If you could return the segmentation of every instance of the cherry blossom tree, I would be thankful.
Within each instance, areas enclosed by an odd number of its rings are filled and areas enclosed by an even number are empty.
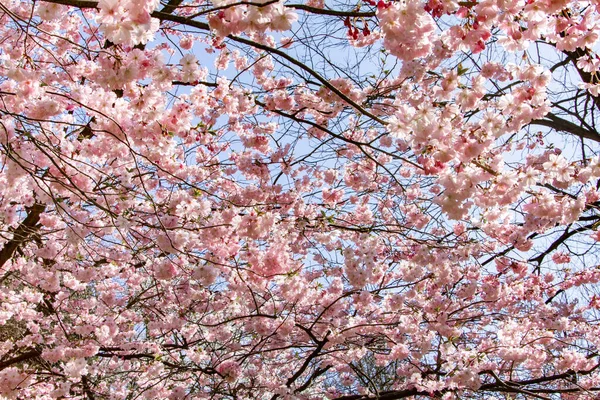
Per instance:
[[[0,0],[0,399],[333,399],[344,400],[422,398],[461,399],[595,399],[600,393],[600,252],[600,190],[599,71],[600,1],[552,0],[305,0],[169,0]]]

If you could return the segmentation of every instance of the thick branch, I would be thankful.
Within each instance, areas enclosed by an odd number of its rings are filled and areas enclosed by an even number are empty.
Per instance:
[[[318,342],[317,346],[304,362],[300,369],[291,377],[286,381],[286,386],[290,387],[296,380],[298,378],[302,375],[309,365],[312,360],[318,356],[321,351],[328,340],[328,336],[330,332],[328,332],[324,339]]]
[[[328,331],[323,340],[318,340],[310,330],[310,329],[305,328],[300,325],[296,324],[298,326],[302,328],[311,338],[311,339],[317,343],[317,347],[313,351],[306,359],[301,367],[286,382],[286,386],[289,387],[304,373],[310,364],[310,362],[318,356],[326,343],[328,342],[328,337],[331,332],[332,331]],[[325,372],[328,368],[322,369],[318,368],[316,372],[317,376]],[[270,399],[273,400],[277,399],[280,396],[276,394]],[[315,377],[314,373],[308,380],[308,382],[312,381]],[[297,391],[301,391],[305,389],[304,385],[297,389]],[[322,370],[322,373],[317,371]]]
[[[76,7],[79,8],[97,8],[98,6],[98,2],[96,1],[82,0],[58,0],[56,1],[51,0],[47,1],[44,1],[50,3],[59,4]]]
[[[330,369],[332,367],[329,365],[323,368],[317,368],[310,377],[306,380],[304,384],[299,387],[293,392],[298,393],[299,393],[305,390],[313,383],[315,379],[322,375]]]
[[[168,14],[174,13],[172,12],[175,11],[183,1],[184,0],[170,0],[161,10],[161,12]]]
[[[46,206],[42,204],[35,204],[27,210],[27,216],[23,222],[16,229],[13,234],[13,238],[6,243],[0,252],[0,268],[12,257],[14,253],[22,244],[28,240],[31,235],[38,229],[37,225],[39,221],[40,216],[44,211]]]
[[[307,5],[301,4],[292,4],[286,6],[288,7],[300,10],[306,11],[313,14],[328,15],[344,17],[346,16],[353,17],[373,17],[377,14],[374,12],[369,12],[347,11],[342,11],[312,7]]]
[[[564,50],[563,52],[572,62],[579,75],[583,82],[588,83],[592,83],[596,84],[600,82],[598,80],[594,74],[585,71],[577,66],[577,60],[580,58],[588,55],[588,49],[582,49],[578,48],[574,51],[568,51]],[[596,108],[600,110],[600,97],[593,97],[593,101]]]
[[[561,118],[552,113],[548,113],[544,119],[535,120],[530,123],[534,124],[544,126],[560,131],[570,133],[579,137],[589,139],[600,143],[600,134],[597,132],[588,130],[574,123],[567,120]]]
[[[576,372],[572,370],[559,374],[527,380],[519,381],[498,381],[498,377],[495,382],[482,385],[476,391],[481,392],[512,393],[519,393],[540,398],[546,398],[536,394],[538,393],[562,393],[560,392],[575,393],[584,392],[587,390],[579,387],[562,389],[554,388],[525,388],[529,385],[537,385],[550,382],[552,383],[571,378],[577,375],[588,375],[595,371],[600,365],[600,363],[590,369]],[[448,390],[429,392],[413,388],[413,389],[389,391],[380,393],[376,398],[369,395],[348,395],[335,398],[335,400],[365,400],[369,399],[388,400],[394,400],[407,398],[415,396],[441,397]],[[479,374],[491,374],[491,371],[483,371]],[[592,390],[597,391],[598,388],[593,388],[586,391]],[[493,372],[492,376],[497,375]]]
[[[20,355],[7,360],[3,361],[0,362],[0,371],[10,366],[20,362],[27,361],[31,359],[35,358],[41,355],[41,352],[37,350],[31,350]]]

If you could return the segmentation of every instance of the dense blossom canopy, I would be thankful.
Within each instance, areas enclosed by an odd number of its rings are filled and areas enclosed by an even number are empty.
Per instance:
[[[485,398],[594,399],[600,392],[600,158],[600,114],[599,0],[255,0],[0,0],[0,399],[316,399]]]

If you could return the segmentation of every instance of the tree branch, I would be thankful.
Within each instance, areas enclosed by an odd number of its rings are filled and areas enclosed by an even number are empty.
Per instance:
[[[12,257],[14,252],[38,229],[37,225],[39,221],[40,215],[44,212],[46,207],[45,204],[35,204],[27,210],[27,216],[23,222],[16,229],[13,234],[13,238],[6,243],[0,252],[0,268]]]
[[[0,371],[12,365],[20,362],[27,361],[33,358],[38,357],[42,354],[39,350],[31,350],[29,351],[24,353],[20,355],[7,360],[3,361],[0,362]]]
[[[544,119],[533,120],[531,123],[534,124],[548,127],[556,130],[565,132],[570,133],[579,137],[589,139],[593,141],[600,142],[600,134],[597,132],[588,130],[574,123],[567,120],[561,118],[552,113],[548,113]]]

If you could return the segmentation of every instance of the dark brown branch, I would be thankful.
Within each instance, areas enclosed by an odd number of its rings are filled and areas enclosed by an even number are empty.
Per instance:
[[[286,386],[289,387],[304,373],[310,364],[311,361],[317,357],[325,345],[328,341],[328,337],[331,332],[332,331],[328,331],[323,340],[318,340],[314,335],[311,330],[304,327],[298,324],[295,325],[304,330],[311,338],[317,345],[317,346],[306,359],[303,364],[286,382]],[[280,395],[276,394],[270,399],[273,400],[277,399]],[[315,378],[314,373],[308,380],[308,382]],[[296,391],[304,390],[303,385]],[[325,372],[326,368],[325,370],[318,374],[317,376]],[[320,369],[317,369],[316,373]]]
[[[529,259],[528,262],[536,262],[538,265],[537,270],[545,257],[550,253],[555,250],[563,243],[569,238],[574,235],[592,229],[598,224],[595,222],[588,225],[581,226],[576,229],[570,231],[568,226],[565,231],[543,252],[534,257]]]
[[[88,400],[95,400],[95,397],[92,392],[89,383],[90,383],[88,377],[84,375],[81,380],[83,388],[84,393],[85,393]]]
[[[328,341],[328,337],[331,331],[328,331],[323,340],[319,341],[316,348],[313,351],[306,359],[303,364],[294,375],[287,380],[286,385],[289,388],[296,380],[296,379],[300,377],[308,367],[311,361],[319,355],[324,346]]]
[[[57,1],[44,1],[50,3],[59,4],[76,7],[79,8],[97,8],[98,6],[98,2],[94,1],[84,0],[59,0]]]
[[[373,397],[369,395],[351,395],[343,396],[335,398],[335,400],[365,400],[369,399],[388,400],[402,399],[405,398],[420,395],[424,395],[429,396],[432,394],[421,390],[416,389],[398,390],[394,391],[380,392],[377,397]]]
[[[578,372],[570,370],[560,374],[520,381],[498,381],[498,377],[495,382],[482,385],[476,391],[481,392],[514,393],[526,394],[540,398],[546,398],[536,393],[578,393],[593,390],[598,392],[600,388],[587,389],[579,388],[567,388],[563,389],[553,388],[526,388],[526,386],[533,385],[537,385],[550,382],[557,382],[566,379],[570,379],[577,375],[589,375],[600,367],[600,363],[588,370]],[[411,389],[382,392],[376,397],[368,395],[348,395],[335,398],[335,400],[366,400],[370,399],[387,400],[393,400],[402,399],[419,395],[437,398],[448,392],[448,390],[429,392],[414,388]],[[496,377],[496,374],[489,371],[483,371],[479,374],[489,374]]]
[[[169,14],[173,13],[179,6],[184,1],[182,0],[169,0],[169,2],[160,10],[162,13]]]
[[[20,355],[7,360],[3,361],[0,362],[0,371],[10,366],[20,362],[27,361],[34,358],[39,357],[42,353],[38,350],[31,350],[29,351],[24,353]]]
[[[597,84],[599,83],[598,79],[591,73],[585,71],[577,66],[577,60],[580,58],[588,55],[588,49],[583,49],[578,48],[573,51],[568,51],[564,50],[563,52],[572,62],[579,75],[583,82],[588,83],[592,83]],[[600,110],[600,97],[592,97],[592,100],[596,108]]]
[[[342,11],[326,9],[322,9],[308,6],[303,4],[292,4],[287,6],[289,7],[315,14],[338,16],[343,17],[347,16],[354,17],[373,17],[377,14],[374,11],[370,12],[346,11]],[[47,2],[66,5],[81,8],[97,8],[99,2],[87,0],[43,0]],[[170,14],[178,7],[179,7],[184,0],[170,0],[160,11],[161,13]]]
[[[595,131],[591,131],[580,126],[574,123],[567,120],[561,118],[549,112],[544,119],[533,120],[531,123],[534,124],[548,127],[556,130],[565,132],[570,133],[579,137],[589,139],[593,141],[600,142],[600,134]]]
[[[0,268],[11,258],[16,250],[31,237],[31,235],[37,231],[40,216],[45,210],[46,206],[43,204],[35,204],[31,207],[27,208],[27,216],[23,222],[14,230],[12,239],[5,243],[4,247],[0,251]]]
[[[304,384],[303,384],[294,391],[295,393],[299,393],[307,389],[314,381],[317,378],[329,370],[332,367],[329,365],[323,368],[317,368],[310,377],[306,380]]]
[[[301,4],[292,4],[286,6],[295,9],[306,11],[313,14],[327,15],[345,17],[358,17],[356,18],[365,17],[373,17],[377,14],[374,12],[369,12],[347,11],[341,11],[328,9],[324,9],[313,7],[307,5]]]

